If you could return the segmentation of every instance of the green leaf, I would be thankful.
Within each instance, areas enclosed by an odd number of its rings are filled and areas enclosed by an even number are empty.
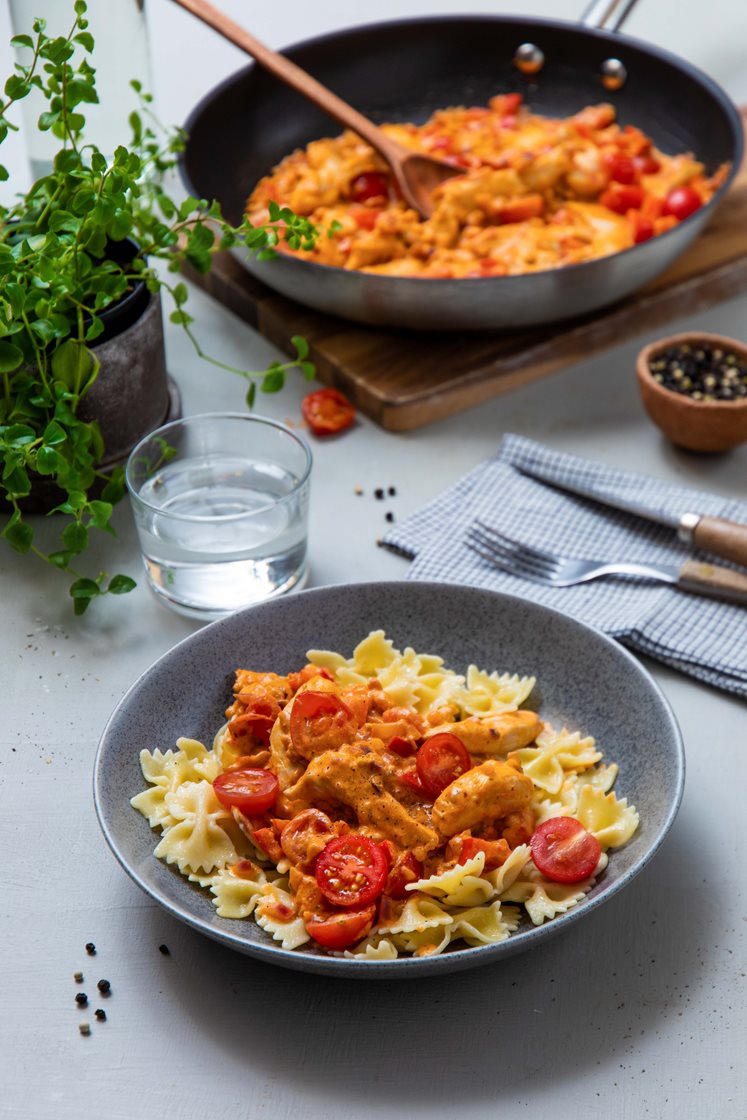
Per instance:
[[[82,491],[72,490],[68,493],[66,501],[57,507],[52,512],[61,511],[59,512],[73,513],[77,512],[83,508],[86,504],[86,495]]]
[[[52,447],[57,446],[66,440],[67,436],[64,430],[56,421],[52,420],[46,426],[42,434],[43,443],[47,446]]]
[[[94,50],[94,40],[90,32],[85,31],[81,31],[73,37],[75,42],[80,44],[88,53],[92,53]]]
[[[305,361],[299,363],[299,367],[306,380],[310,381],[316,376],[316,365],[312,362]]]
[[[256,395],[256,383],[252,380],[249,384],[246,395],[246,401],[248,409],[251,411],[254,407]]]
[[[137,586],[136,582],[132,578],[122,574],[118,574],[111,579],[106,590],[109,593],[118,595],[127,593],[131,591]]]
[[[273,393],[278,392],[283,388],[285,381],[285,371],[281,368],[274,368],[270,367],[263,377],[261,384],[261,390],[266,393]]]
[[[188,300],[188,289],[184,283],[179,283],[174,288],[172,292],[172,296],[178,308]]]
[[[7,467],[3,474],[3,484],[9,497],[17,499],[28,496],[31,490],[31,484],[27,471],[20,466],[16,466],[8,470]]]
[[[80,578],[73,583],[70,588],[70,595],[74,598],[89,599],[97,596],[102,593],[99,584],[90,578]]]
[[[29,82],[24,78],[19,75],[11,75],[7,80],[4,87],[4,92],[7,97],[13,100],[20,100],[26,97],[30,91],[31,87]]]
[[[68,567],[69,563],[72,558],[72,554],[63,550],[48,553],[47,560],[55,566],[61,569],[65,569]]]
[[[54,475],[64,462],[60,455],[52,447],[42,446],[37,450],[35,462],[35,468],[38,473],[42,475]]]
[[[15,551],[24,554],[28,552],[33,542],[33,529],[23,521],[20,511],[15,510],[3,528],[1,535]]]
[[[100,529],[110,529],[109,522],[112,512],[112,505],[109,501],[95,500],[88,503],[88,509],[91,519],[91,524]]]
[[[17,449],[22,448],[35,440],[36,434],[33,428],[28,425],[20,424],[14,424],[0,428],[0,445],[10,448]]]
[[[114,473],[102,490],[102,499],[112,505],[117,504],[124,496],[125,490],[123,471],[115,476]]]
[[[301,360],[307,358],[309,351],[309,344],[305,337],[297,335],[291,337],[291,341],[296,351],[298,359]]]
[[[88,529],[78,521],[74,521],[66,526],[62,534],[62,540],[65,547],[68,551],[74,554],[78,554],[84,550],[88,543]]]
[[[20,34],[13,37],[10,41],[10,45],[16,48],[24,48],[33,49],[34,45],[33,41],[30,36],[24,34]]]
[[[23,361],[23,353],[18,347],[11,343],[6,341],[0,341],[0,373],[9,373],[19,368]]]
[[[51,369],[55,380],[61,382],[68,390],[77,395],[81,394],[94,380],[100,366],[99,360],[85,344],[74,338],[68,338],[56,347],[51,359]]]

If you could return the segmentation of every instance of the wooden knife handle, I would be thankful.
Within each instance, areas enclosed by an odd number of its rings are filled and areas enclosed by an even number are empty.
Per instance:
[[[733,570],[688,559],[680,570],[678,584],[683,589],[724,599],[747,605],[747,575]]]
[[[693,543],[698,548],[747,567],[747,525],[716,517],[702,516],[698,522],[692,534]]]

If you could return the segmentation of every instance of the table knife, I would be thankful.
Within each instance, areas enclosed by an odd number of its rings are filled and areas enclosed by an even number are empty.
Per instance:
[[[603,486],[587,481],[559,480],[539,464],[523,465],[516,467],[521,473],[561,490],[672,528],[681,540],[699,549],[747,567],[747,525],[722,518],[686,511],[679,514],[673,514],[634,499],[612,493]]]

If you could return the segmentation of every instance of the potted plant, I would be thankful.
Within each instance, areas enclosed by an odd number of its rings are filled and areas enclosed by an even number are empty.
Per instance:
[[[186,287],[175,275],[186,261],[200,272],[209,270],[214,253],[240,242],[265,257],[282,238],[293,246],[314,244],[315,228],[286,209],[273,208],[266,226],[232,225],[223,218],[218,204],[190,197],[176,203],[163,183],[185,141],[180,131],[164,132],[151,115],[151,97],[134,82],[142,108],[131,116],[132,139],[108,157],[85,139],[85,106],[98,100],[84,0],[76,0],[67,37],[48,37],[44,20],[34,20],[33,35],[16,35],[11,44],[26,55],[6,82],[0,106],[0,145],[14,125],[9,115],[16,103],[37,88],[47,102],[37,127],[51,131],[61,142],[51,169],[11,206],[0,206],[0,519],[2,538],[16,551],[35,554],[73,576],[70,592],[78,615],[100,594],[128,592],[135,584],[126,574],[85,576],[77,566],[93,529],[111,532],[112,507],[124,494],[122,462],[131,446],[165,419],[169,403],[161,334],[160,293],[166,292],[175,305],[169,317],[184,328],[204,358],[191,329]],[[265,392],[279,391],[287,371],[297,366],[307,378],[314,374],[305,340],[298,338],[294,361],[274,363],[262,373],[234,369],[248,380],[247,403],[253,405],[257,382]],[[60,522],[60,548],[48,553],[37,547],[27,513],[42,501]],[[149,345],[149,356],[134,370],[132,355]],[[117,386],[117,369],[126,379]],[[0,180],[9,176],[0,165]]]

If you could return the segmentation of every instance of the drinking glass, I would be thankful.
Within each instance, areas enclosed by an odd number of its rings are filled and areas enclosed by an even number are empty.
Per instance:
[[[303,585],[307,574],[306,560],[309,487],[312,455],[305,441],[285,425],[258,415],[234,413],[207,413],[167,423],[145,438],[133,448],[126,465],[126,478],[148,583],[158,599],[176,612],[208,621]]]

